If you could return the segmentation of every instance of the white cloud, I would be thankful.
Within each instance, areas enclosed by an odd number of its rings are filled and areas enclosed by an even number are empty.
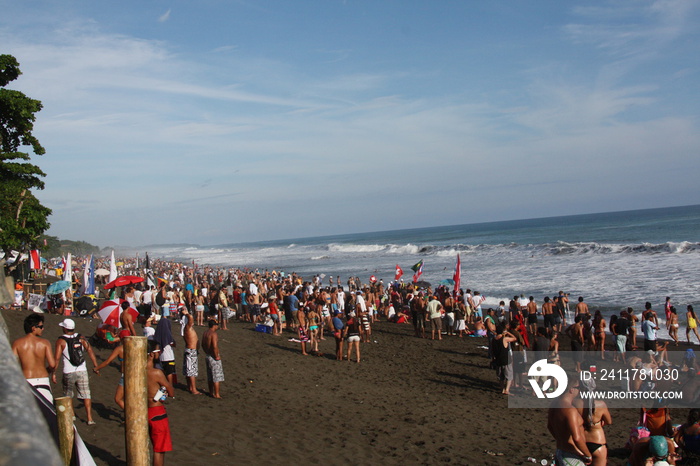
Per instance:
[[[158,18],[158,22],[162,23],[167,22],[170,18],[171,13],[171,9],[168,9],[167,11]]]

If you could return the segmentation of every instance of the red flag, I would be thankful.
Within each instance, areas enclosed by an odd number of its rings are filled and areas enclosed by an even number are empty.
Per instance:
[[[461,277],[461,263],[459,254],[458,253],[457,260],[455,271],[453,277],[454,283],[455,281],[454,288],[454,296],[457,297],[459,293]]]
[[[38,250],[30,250],[29,256],[30,268],[32,270],[40,270],[41,268],[40,251]]]
[[[395,281],[399,281],[403,274],[403,271],[399,265],[397,263],[395,273]]]

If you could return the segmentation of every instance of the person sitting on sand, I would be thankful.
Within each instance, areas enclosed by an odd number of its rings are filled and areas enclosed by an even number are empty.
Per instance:
[[[480,317],[475,319],[476,320],[474,324],[474,330],[472,334],[472,336],[482,337],[486,337],[487,335],[487,330],[485,326]]]
[[[643,466],[647,464],[651,461],[654,465],[676,465],[675,445],[671,439],[663,436],[651,436],[649,437],[641,438],[635,442],[630,456],[628,461],[630,466]]]

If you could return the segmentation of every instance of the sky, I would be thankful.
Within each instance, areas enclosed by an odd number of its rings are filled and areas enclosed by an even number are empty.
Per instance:
[[[52,211],[50,235],[105,247],[181,243],[209,245],[695,204],[700,204],[700,0],[618,1],[474,1],[354,0],[256,1],[212,0],[84,1],[0,0],[0,52],[17,57],[24,75],[8,86],[43,102],[34,131],[47,153],[32,160],[46,172],[46,188],[35,195]]]

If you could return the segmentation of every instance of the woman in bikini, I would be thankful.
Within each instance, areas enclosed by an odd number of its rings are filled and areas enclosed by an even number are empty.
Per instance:
[[[677,311],[675,307],[670,307],[670,317],[668,323],[669,336],[674,340],[676,346],[678,346],[678,331],[679,325],[678,320]]]
[[[690,343],[690,333],[692,329],[697,339],[700,341],[700,337],[697,330],[697,318],[694,312],[692,305],[687,305],[687,323],[686,336],[689,345]]]
[[[125,409],[124,394],[124,348],[122,342],[116,347],[105,361],[93,368],[93,372],[98,375],[100,375],[100,371],[109,365],[113,361],[117,358],[120,368],[121,376],[114,397],[115,403],[123,410]],[[129,336],[128,331],[121,330],[119,338]]]
[[[602,315],[600,310],[595,311],[593,324],[595,335],[595,349],[600,350],[601,358],[603,361],[605,358],[606,322]]]
[[[320,316],[316,310],[316,305],[312,304],[308,313],[307,318],[309,331],[311,351],[314,353],[318,353],[318,349],[320,332],[319,328],[320,324]]]
[[[585,400],[577,397],[572,403],[584,420],[584,432],[586,444],[593,458],[591,465],[596,466],[603,466],[607,464],[607,456],[608,452],[605,433],[603,427],[612,424],[612,418],[607,406],[604,401],[591,399]],[[590,390],[596,389],[594,383],[586,388]]]

